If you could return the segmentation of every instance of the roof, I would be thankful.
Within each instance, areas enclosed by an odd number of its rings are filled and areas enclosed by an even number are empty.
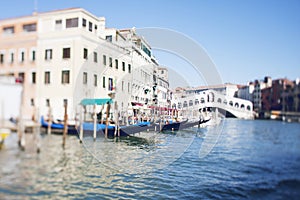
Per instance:
[[[80,103],[80,104],[85,106],[86,105],[103,105],[108,103],[111,104],[113,103],[112,99],[108,98],[105,98],[101,99],[82,99]]]

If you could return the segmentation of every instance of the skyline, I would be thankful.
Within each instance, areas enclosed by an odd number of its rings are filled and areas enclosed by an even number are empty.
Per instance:
[[[190,1],[187,3],[179,1],[152,1],[151,4],[143,5],[137,1],[111,3],[106,1],[88,2],[83,2],[79,0],[69,1],[65,0],[54,3],[46,1],[37,1],[31,0],[26,4],[20,0],[12,0],[3,5],[0,15],[0,19],[12,18],[32,14],[36,7],[38,12],[42,12],[73,7],[81,7],[99,17],[103,15],[106,19],[106,26],[117,28],[130,28],[134,27],[138,28],[153,27],[164,28],[176,31],[185,35],[190,38],[203,47],[215,64],[221,76],[224,83],[228,83],[245,84],[256,79],[263,79],[264,76],[270,76],[274,79],[279,78],[287,78],[293,80],[300,77],[300,15],[298,11],[300,8],[300,1],[266,1],[262,2],[256,1],[245,1],[241,2],[233,0],[231,1]],[[178,69],[183,67],[185,69],[190,68],[190,64],[177,56],[154,49],[154,54],[161,65]],[[187,77],[190,85],[195,86],[203,84],[200,80],[188,75],[193,74],[187,70],[181,71],[176,69],[176,72]],[[14,5],[23,5],[17,7]]]

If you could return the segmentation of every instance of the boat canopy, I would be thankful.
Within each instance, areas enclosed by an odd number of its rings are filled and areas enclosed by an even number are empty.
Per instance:
[[[113,103],[112,99],[108,98],[104,98],[100,99],[82,99],[80,103],[80,104],[84,106],[89,105],[103,105],[108,103],[111,104]]]

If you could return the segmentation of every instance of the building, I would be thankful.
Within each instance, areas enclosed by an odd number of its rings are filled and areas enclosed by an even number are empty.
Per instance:
[[[288,109],[291,110],[291,101],[293,101],[289,98],[283,98],[283,96],[284,92],[288,90],[290,91],[293,87],[293,82],[285,78],[286,79],[277,79],[272,81],[272,86],[264,89],[261,92],[262,101],[261,110],[265,112],[273,110],[280,111],[284,109]]]
[[[239,88],[237,92],[237,97],[243,99],[248,100],[252,102],[253,102],[253,96],[254,86],[253,82],[249,82],[248,84],[240,87]]]
[[[264,80],[255,80],[254,82],[253,99],[253,104],[254,112],[255,110],[258,114],[262,109],[262,90],[266,88],[270,88],[272,85],[272,81],[271,77],[265,77]]]
[[[157,104],[165,108],[170,108],[171,106],[170,95],[169,86],[168,69],[164,67],[157,67],[155,70],[155,75],[154,73],[156,86],[155,94],[154,98],[156,98]]]
[[[30,16],[4,20],[0,21],[1,35],[0,49],[1,55],[0,73],[13,75],[22,79],[24,83],[24,107],[27,118],[32,116],[35,109],[39,109],[41,115],[48,116],[51,107],[51,114],[56,119],[63,119],[64,111],[64,105],[68,104],[68,115],[70,119],[75,119],[78,112],[80,101],[85,98],[108,98],[113,95],[119,110],[124,113],[130,107],[132,102],[143,104],[153,104],[151,94],[143,92],[148,88],[152,88],[154,84],[153,79],[154,69],[158,64],[152,53],[150,46],[143,37],[137,35],[134,28],[120,30],[113,28],[105,28],[105,17],[98,17],[81,8],[72,8],[35,14]],[[85,108],[86,113],[91,112],[93,108]]]
[[[22,113],[24,118],[30,118],[34,115],[35,111],[36,101],[36,94],[37,76],[36,72],[37,68],[37,55],[38,21],[38,17],[35,13],[31,16],[27,16],[16,18],[12,18],[0,20],[0,76],[10,76],[15,78],[19,82],[23,83]]]

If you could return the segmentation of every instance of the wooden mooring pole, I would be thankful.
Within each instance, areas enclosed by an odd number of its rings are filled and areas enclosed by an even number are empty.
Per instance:
[[[79,139],[80,137],[80,143],[82,143],[83,137],[83,107],[80,107],[80,134]]]
[[[93,118],[94,122],[93,126],[94,124],[93,131],[93,135],[94,141],[96,141],[97,127],[97,117],[96,108],[96,104],[94,104],[93,109],[94,113]]]
[[[51,134],[51,130],[52,120],[52,109],[49,104],[48,115],[48,121],[47,134]]]
[[[64,149],[65,147],[66,140],[68,128],[67,119],[68,121],[67,108],[67,103],[65,100],[64,105],[64,122],[63,137],[63,141],[62,145]]]
[[[111,103],[107,102],[106,113],[106,122],[105,133],[105,137],[109,136],[108,135],[108,131],[109,119],[110,112],[109,114],[110,110],[110,104]]]

